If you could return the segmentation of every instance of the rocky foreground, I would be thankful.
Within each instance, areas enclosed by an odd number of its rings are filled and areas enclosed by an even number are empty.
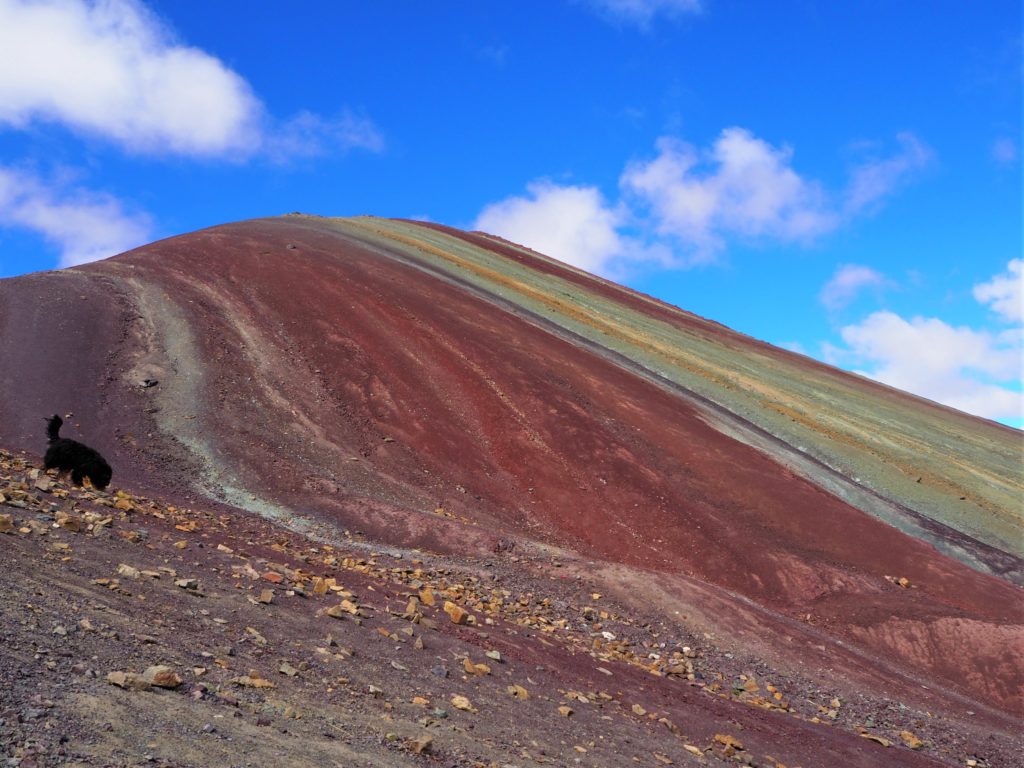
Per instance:
[[[499,552],[493,558],[453,561],[423,551],[376,551],[353,530],[332,541],[306,538],[229,506],[182,508],[120,490],[110,493],[75,488],[40,470],[29,456],[0,452],[0,758],[9,766],[90,765],[225,766],[525,766],[724,765],[773,766],[1016,765],[1021,745],[987,727],[908,705],[781,673],[759,658],[743,658],[714,636],[687,636],[631,605],[616,604],[598,592],[581,562],[560,562],[543,550]]]

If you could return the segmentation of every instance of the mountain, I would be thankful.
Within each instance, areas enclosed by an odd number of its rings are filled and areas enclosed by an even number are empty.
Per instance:
[[[964,749],[1010,755],[1024,693],[1024,528],[1020,433],[774,347],[498,238],[420,222],[292,215],[220,226],[165,240],[92,265],[0,281],[0,447],[37,457],[45,447],[41,415],[69,414],[64,433],[95,445],[114,466],[114,485],[185,508],[220,510],[302,538],[408,558],[432,557],[453,567],[533,579],[554,590],[576,585],[636,615],[722,654],[820,688],[936,718],[931,759],[962,764]],[[920,755],[904,747],[873,762],[856,737],[831,756],[846,764],[888,764]],[[739,712],[750,710],[745,683],[708,676],[688,681],[716,689]],[[770,748],[780,762],[791,749],[804,766],[816,764],[799,737],[783,728]],[[590,629],[591,653],[619,640],[614,630]],[[838,719],[847,733],[866,726]]]

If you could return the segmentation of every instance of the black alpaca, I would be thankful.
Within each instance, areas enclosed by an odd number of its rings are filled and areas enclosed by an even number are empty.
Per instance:
[[[61,473],[70,472],[72,481],[77,485],[82,486],[84,478],[88,477],[92,485],[99,490],[105,489],[110,482],[112,475],[112,468],[97,451],[75,440],[60,437],[59,432],[63,422],[58,414],[47,419],[47,435],[49,443],[44,460],[44,469],[56,469]]]

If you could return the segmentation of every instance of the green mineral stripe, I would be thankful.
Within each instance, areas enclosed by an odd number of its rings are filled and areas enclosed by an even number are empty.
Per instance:
[[[441,231],[408,222],[364,217],[324,221],[339,231],[424,263],[631,361],[644,370],[702,396],[883,497],[1017,557],[1024,554],[1024,530],[1021,437],[1017,431],[904,395],[847,373],[802,362],[799,357],[782,350],[768,349],[749,338],[679,310],[680,324],[673,324],[563,278],[545,273]],[[543,258],[530,251],[519,249],[532,258]]]

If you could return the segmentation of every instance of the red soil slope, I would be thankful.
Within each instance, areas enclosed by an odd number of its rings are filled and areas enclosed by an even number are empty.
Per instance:
[[[1024,676],[1020,589],[974,570],[860,511],[708,424],[686,400],[491,298],[422,268],[408,253],[363,246],[316,219],[250,221],[181,236],[87,267],[0,281],[0,446],[42,452],[43,414],[72,411],[67,436],[84,435],[109,456],[116,481],[187,498],[217,497],[296,525],[336,525],[393,545],[468,556],[541,546],[615,576],[609,588],[628,584],[633,599],[666,601],[665,610],[705,622],[792,665],[820,652],[817,662],[883,692],[925,684],[945,707],[989,711],[996,720],[1020,710]],[[655,304],[608,286],[653,313]]]

